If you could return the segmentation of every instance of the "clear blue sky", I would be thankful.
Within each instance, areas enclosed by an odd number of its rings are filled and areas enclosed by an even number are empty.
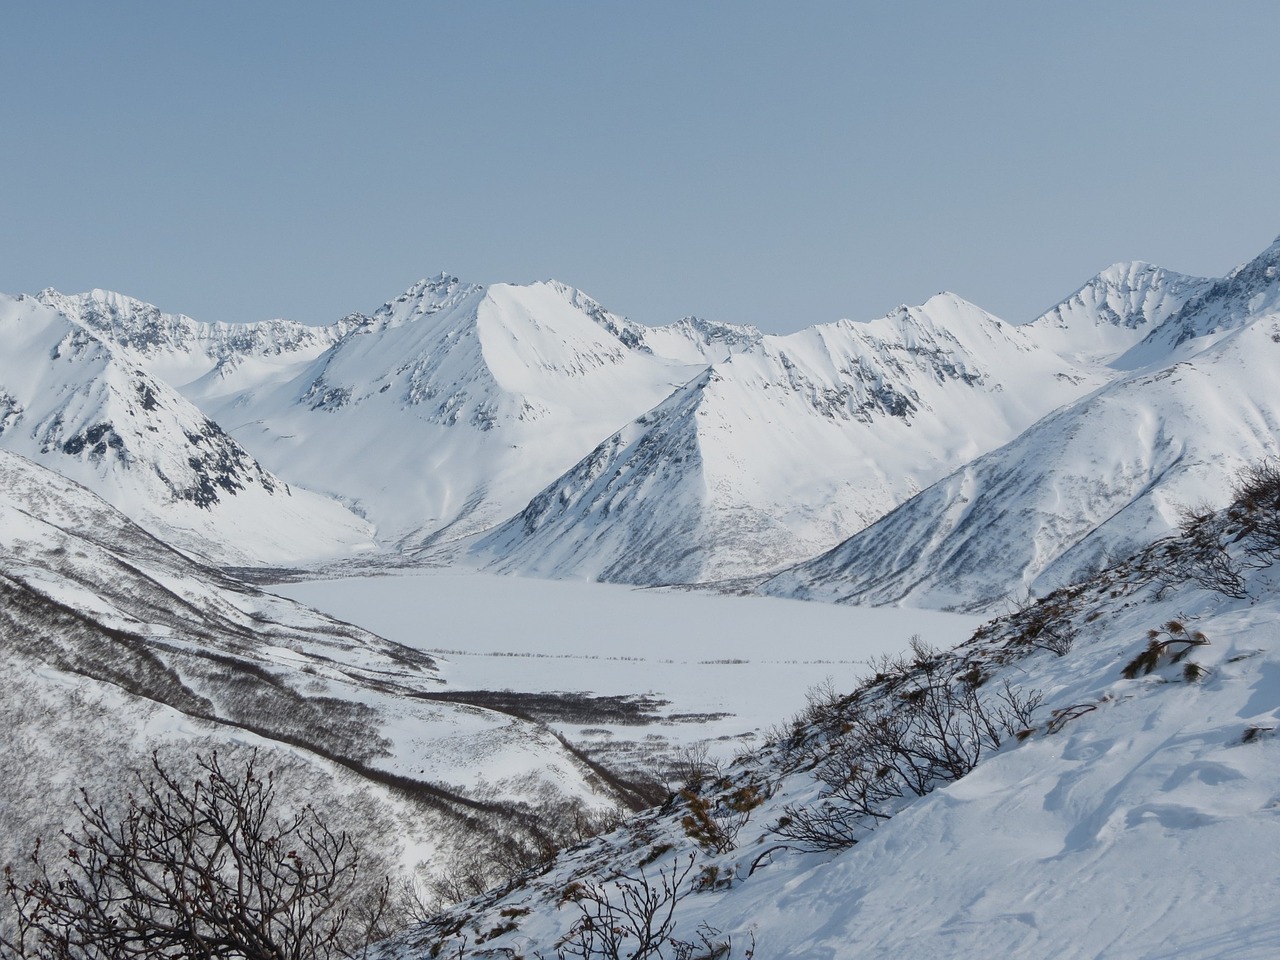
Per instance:
[[[446,270],[478,282],[560,278],[639,321],[661,324],[689,313],[785,331],[842,317],[869,318],[948,288],[1011,320],[1028,320],[1115,259],[1148,259],[1185,272],[1219,274],[1264,248],[1280,231],[1280,2],[1251,2],[787,2],[276,2],[0,2],[0,291],[109,287],[206,320],[249,320],[281,315],[316,323],[375,307],[422,276]]]

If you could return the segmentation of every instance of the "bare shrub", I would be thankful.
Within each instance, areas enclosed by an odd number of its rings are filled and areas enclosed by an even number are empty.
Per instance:
[[[1052,734],[1059,732],[1068,723],[1086,714],[1097,710],[1099,703],[1080,703],[1057,709],[1053,711],[1046,726],[1046,732]]]
[[[1178,663],[1185,659],[1195,647],[1210,644],[1207,638],[1201,631],[1189,631],[1180,620],[1170,620],[1160,628],[1148,631],[1148,642],[1146,647],[1122,668],[1122,677],[1135,680],[1138,676],[1152,673],[1160,664],[1161,660],[1167,658],[1170,663]]]
[[[62,835],[67,852],[61,861],[49,862],[39,842],[30,858],[31,875],[21,879],[10,866],[4,869],[5,897],[12,914],[0,943],[2,957],[59,960],[169,956],[255,960],[359,956],[375,938],[390,933],[380,925],[388,898],[388,882],[369,884],[360,874],[360,855],[350,835],[330,829],[309,806],[283,818],[276,809],[274,776],[257,773],[252,757],[242,770],[225,771],[216,754],[198,760],[201,774],[193,783],[178,778],[153,757],[151,775],[128,797],[120,817],[85,794],[79,807],[80,828]]]
[[[736,848],[738,835],[749,820],[752,812],[768,798],[765,790],[757,784],[746,784],[729,789],[722,793],[708,798],[687,789],[681,791],[680,796],[685,803],[687,811],[680,822],[685,833],[705,848],[715,853],[727,853]]]
[[[423,908],[440,909],[512,883],[522,874],[543,869],[563,850],[615,829],[622,823],[621,813],[615,809],[591,810],[575,799],[529,806],[497,805],[486,811],[476,811],[444,837],[451,853],[445,866],[426,879],[425,890],[417,894]]]
[[[1245,553],[1255,565],[1265,566],[1280,560],[1280,459],[1268,458],[1243,468],[1237,476],[1233,492],[1233,518],[1241,524],[1240,542]]]
[[[1280,459],[1271,457],[1246,466],[1235,477],[1230,504],[1222,510],[1215,510],[1211,504],[1199,504],[1182,508],[1179,518],[1179,536],[1162,545],[1161,556],[1164,566],[1158,574],[1171,582],[1189,581],[1237,600],[1246,598],[1246,574],[1249,569],[1267,567],[1280,560]]]
[[[1179,517],[1180,537],[1165,550],[1167,565],[1162,575],[1177,580],[1193,582],[1204,588],[1239,600],[1246,596],[1243,564],[1228,551],[1224,534],[1224,518],[1210,507],[1202,505],[1183,509]]]
[[[1022,694],[1009,684],[989,703],[977,691],[985,677],[958,659],[945,657],[922,644],[914,643],[911,652],[912,673],[900,676],[893,697],[880,697],[849,708],[827,738],[815,774],[825,787],[816,805],[789,805],[773,830],[807,849],[824,850],[849,847],[881,821],[890,818],[907,798],[927,795],[940,784],[965,776],[988,750],[998,748],[1006,735],[1024,736],[1030,728],[1030,716],[1042,701],[1039,693]]]
[[[670,779],[677,787],[676,793],[681,788],[697,791],[707,782],[724,776],[722,768],[711,756],[709,744],[705,741],[698,741],[684,747],[678,751],[670,768]]]
[[[678,903],[692,891],[685,883],[693,868],[695,857],[691,854],[685,863],[675,860],[669,869],[660,869],[652,880],[641,867],[635,874],[624,874],[608,881],[581,883],[568,900],[579,913],[568,932],[557,944],[557,956],[561,958],[577,957],[581,960],[642,960],[665,957],[668,952],[673,952],[672,935],[676,925],[675,912]]]

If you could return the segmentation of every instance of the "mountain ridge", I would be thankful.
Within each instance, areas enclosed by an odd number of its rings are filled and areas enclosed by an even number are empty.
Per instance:
[[[372,563],[458,563],[539,576],[597,577],[633,583],[699,583],[760,576],[821,556],[961,468],[969,479],[947,481],[945,497],[965,498],[979,458],[1015,440],[1038,421],[1104,392],[1076,410],[1084,425],[1092,411],[1122,409],[1112,399],[1181,362],[1225,371],[1233,361],[1246,364],[1254,381],[1267,375],[1261,356],[1212,361],[1214,345],[1279,307],[1280,241],[1221,279],[1190,277],[1138,260],[1112,264],[1031,323],[1010,326],[951,293],[867,321],[841,320],[778,337],[747,327],[690,318],[655,328],[634,323],[564,282],[475,285],[445,273],[422,279],[366,315],[354,314],[311,333],[281,320],[254,325],[205,325],[114,294],[40,295],[109,340],[115,336],[141,369],[173,371],[187,397],[270,472],[336,501],[370,525],[379,548],[365,557]],[[1024,590],[1067,552],[1101,558],[1110,540],[1092,532],[1094,506],[1070,516],[1083,481],[1043,471],[1007,489],[1058,534],[1035,533],[1013,550],[1049,551],[1019,572],[1008,569],[1003,592]],[[1250,387],[1234,392],[1223,423],[1264,421]],[[1143,507],[1147,519],[1111,546],[1169,529],[1171,506]],[[1140,477],[1149,466],[1120,465],[1130,452],[1112,446],[1099,471]],[[1040,451],[1025,443],[1026,456],[1053,458],[1083,426],[1077,425]],[[986,603],[999,592],[987,581],[972,598],[949,594],[944,603]],[[993,504],[963,514],[979,527],[1005,509]],[[1265,454],[1270,444],[1231,429],[1251,456]],[[1078,549],[1071,529],[1100,546]],[[1202,404],[1227,395],[1206,386]],[[1227,449],[1205,454],[1221,468]],[[941,542],[915,531],[912,544]],[[1194,429],[1189,409],[1177,429]]]

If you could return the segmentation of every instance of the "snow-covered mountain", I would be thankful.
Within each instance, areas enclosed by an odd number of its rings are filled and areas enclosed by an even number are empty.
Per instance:
[[[211,382],[216,370],[182,388],[273,470],[345,500],[376,525],[380,542],[406,549],[436,538],[450,539],[497,523],[523,507],[530,497],[620,425],[658,403],[707,364],[758,336],[748,329],[691,321],[649,331],[608,312],[581,292],[557,283],[480,287],[444,275],[420,282],[367,317],[347,319],[331,345],[302,366],[289,366],[289,374],[230,392]],[[300,355],[296,350],[276,363],[277,372]],[[657,354],[649,339],[674,356]]]
[[[407,864],[428,856],[461,899],[495,878],[494,866],[540,865],[382,947],[383,957],[602,956],[650,904],[676,924],[656,930],[665,956],[1174,958],[1271,957],[1279,928],[1270,851],[1277,841],[1280,607],[1280,450],[1280,241],[1221,280],[1199,280],[1138,263],[1114,265],[1034,323],[1013,327],[948,294],[868,323],[838,322],[784,337],[692,318],[654,329],[631,323],[563,284],[471,286],[442,274],[372,312],[318,330],[290,324],[206,325],[103,291],[0,300],[0,718],[8,739],[0,755],[0,860],[18,858],[32,831],[60,827],[82,778],[111,789],[149,751],[264,750],[293,774],[289,803],[312,799],[378,835],[377,855]],[[855,532],[836,547],[767,580],[762,590],[791,597],[975,609],[1017,605],[957,649],[880,658],[856,691],[814,690],[804,712],[726,769],[688,754],[688,785],[616,832],[587,840],[605,814],[642,803],[644,793],[559,737],[515,690],[444,690],[432,650],[478,646],[419,616],[412,649],[264,593],[206,563],[288,564],[359,555],[376,539],[380,561],[456,561],[504,571],[658,584],[745,577],[799,561]],[[585,659],[616,640],[607,613],[589,612]],[[1221,513],[1241,465],[1260,462],[1254,486]],[[569,713],[563,736],[587,735],[590,718]],[[487,656],[524,656],[493,636]],[[489,858],[475,870],[475,835]]]
[[[1042,344],[1082,364],[1109,365],[1117,360],[1192,300],[1212,287],[1213,281],[1174,273],[1157,266],[1139,261],[1115,263],[1090,280],[1073,294],[1024,328]]]
[[[946,653],[917,646],[907,657],[883,660],[855,691],[822,691],[767,745],[723,769],[694,769],[684,790],[614,832],[565,852],[556,862],[410,929],[381,948],[383,960],[431,957],[610,956],[610,946],[648,944],[651,956],[830,958],[1020,957],[1034,960],[1268,958],[1274,955],[1280,923],[1271,852],[1280,836],[1280,687],[1280,598],[1276,590],[1278,482],[1273,476],[1264,497],[1252,494],[1232,513],[1208,520],[1191,538],[1162,542],[1098,576],[980,628],[969,641]],[[1244,571],[1228,594],[1196,584],[1195,556]]]
[[[319,329],[278,321],[242,325],[202,324],[102,290],[71,297],[47,290],[22,310],[56,309],[75,332],[154,384],[148,396],[174,396],[168,383],[200,408],[199,425],[147,423],[134,432],[156,438],[169,453],[130,453],[180,490],[114,493],[107,428],[126,414],[83,413],[72,437],[26,442],[7,430],[5,445],[57,463],[157,530],[162,520],[196,547],[222,535],[225,561],[295,563],[355,554],[376,539],[379,563],[452,562],[541,576],[672,584],[757,576],[852,542],[767,588],[804,596],[976,607],[1007,594],[1063,582],[1107,554],[1168,530],[1181,504],[1211,495],[1199,478],[1275,449],[1266,331],[1243,333],[1280,308],[1280,242],[1219,281],[1185,276],[1140,262],[1114,264],[1033,323],[1013,327],[948,293],[870,322],[839,321],[785,336],[693,318],[651,329],[611,313],[580,291],[559,283],[470,285],[442,273],[374,310]],[[184,466],[208,461],[185,448],[214,430],[244,454],[242,473],[260,481],[181,479]],[[22,394],[8,389],[6,414],[64,427],[62,382],[49,376]],[[82,389],[129,396],[129,386],[109,386],[105,365],[76,374]],[[293,494],[260,511],[246,504],[268,485]],[[191,489],[212,491],[217,510],[180,507]],[[362,522],[307,489],[345,504]]]
[[[477,287],[443,274],[418,283],[368,316],[353,315],[324,328],[277,320],[246,324],[202,323],[102,289],[72,296],[45,289],[35,300],[88,330],[156,379],[176,389],[280,475],[339,498],[373,523],[382,545],[405,551],[435,539],[452,539],[501,521],[618,427],[661,401],[711,362],[721,361],[761,340],[758,330],[689,317],[663,327],[647,328],[610,313],[583,293],[559,283]],[[306,562],[315,551],[223,554],[237,562]]]
[[[244,323],[199,322],[181,314],[166,314],[155,306],[118,293],[96,289],[84,294],[66,295],[49,288],[34,298],[137,355],[148,371],[194,399],[241,393],[298,372],[300,365],[308,363],[339,341],[359,320],[347,319],[328,326],[312,326],[285,320]]]
[[[136,355],[34,298],[0,298],[0,446],[37,460],[92,489],[140,523],[176,545],[224,563],[286,563],[352,554],[372,547],[368,526],[335,501],[286,483],[266,470],[217,424],[160,379],[146,371]]]
[[[1222,504],[1230,493],[1229,477],[1244,464],[1280,453],[1280,314],[1276,310],[1280,287],[1275,266],[1280,247],[1275,246],[1225,279],[1205,285],[1116,362],[1122,366],[1142,355],[1156,359],[1151,365],[1123,374],[1095,393],[1052,414],[1003,447],[968,464],[835,549],[773,579],[763,587],[769,593],[855,603],[907,603],[920,606],[983,609],[1061,585],[1175,527],[1186,508]]]
[[[1117,367],[1133,369],[1192,354],[1203,348],[1205,339],[1222,335],[1257,317],[1273,313],[1280,309],[1280,238],[1277,238],[1267,249],[1226,276],[1198,289],[1183,305],[1116,362]]]
[[[920,307],[904,307],[876,321],[826,324],[788,336],[764,337],[710,369],[608,439],[536,496],[522,512],[469,547],[471,558],[500,570],[555,577],[583,577],[639,583],[694,582],[759,573],[814,554],[866,525],[952,468],[1016,435],[1041,415],[1103,382],[1036,343],[1035,338],[953,295],[939,294]]]

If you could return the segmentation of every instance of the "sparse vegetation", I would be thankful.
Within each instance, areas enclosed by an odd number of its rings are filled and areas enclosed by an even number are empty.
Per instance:
[[[960,778],[973,769],[985,752],[998,748],[1006,736],[1017,736],[1030,727],[1030,717],[1042,699],[1038,692],[1023,694],[1007,683],[998,695],[987,700],[977,692],[986,678],[970,664],[927,647],[916,638],[908,657],[877,663],[871,688],[863,687],[862,696],[840,697],[820,696],[810,703],[809,714],[819,719],[825,734],[813,747],[817,754],[813,772],[824,788],[817,804],[787,806],[774,831],[806,849],[824,850],[850,847],[878,823],[892,816],[908,797],[924,796],[940,784]],[[865,696],[869,689],[876,689],[881,696]]]
[[[676,906],[690,891],[685,882],[694,867],[695,859],[691,854],[684,863],[676,859],[670,867],[658,870],[656,879],[651,879],[642,868],[633,874],[623,874],[609,881],[592,882],[579,886],[570,902],[578,916],[557,945],[557,956],[561,958],[577,957],[581,960],[645,960],[652,957],[664,957],[671,946]]]
[[[687,810],[681,821],[685,834],[706,849],[718,853],[727,853],[736,848],[738,835],[749,820],[752,812],[768,797],[761,785],[749,784],[733,786],[722,782],[724,791],[706,798],[688,787],[679,794]]]
[[[686,861],[677,860],[652,878],[642,870],[579,886],[567,904],[577,910],[577,916],[567,933],[556,943],[556,956],[562,960],[650,960],[729,960],[733,955],[733,938],[706,924],[699,924],[691,941],[676,938],[676,907],[708,874],[704,871],[692,884],[687,883],[696,859],[692,854]],[[755,952],[755,940],[753,934],[742,957],[751,960]]]
[[[1189,631],[1180,620],[1170,620],[1160,628],[1149,630],[1147,646],[1136,656],[1126,664],[1122,671],[1122,676],[1131,679],[1152,673],[1164,659],[1173,664],[1181,663],[1195,647],[1208,645],[1209,641],[1201,631]],[[1188,680],[1199,679],[1200,674],[1186,675]]]
[[[1269,566],[1280,560],[1280,459],[1268,458],[1246,466],[1240,471],[1233,484],[1231,502],[1220,512],[1207,505],[1184,507],[1180,519],[1180,536],[1163,544],[1164,578],[1173,582],[1188,581],[1235,599],[1246,597],[1246,571]]]
[[[153,757],[151,773],[118,811],[84,793],[78,829],[64,833],[65,855],[52,861],[40,842],[31,855],[25,877],[11,866],[4,868],[4,896],[9,912],[0,941],[0,955],[9,960],[67,960],[166,956],[257,959],[352,957],[361,954],[372,940],[389,932],[381,924],[390,888],[385,880],[369,881],[361,870],[361,855],[351,835],[331,829],[309,806],[288,814],[277,807],[274,775],[259,773],[252,759],[240,770],[225,769],[216,754],[199,760],[201,776],[191,781],[178,777]]]

